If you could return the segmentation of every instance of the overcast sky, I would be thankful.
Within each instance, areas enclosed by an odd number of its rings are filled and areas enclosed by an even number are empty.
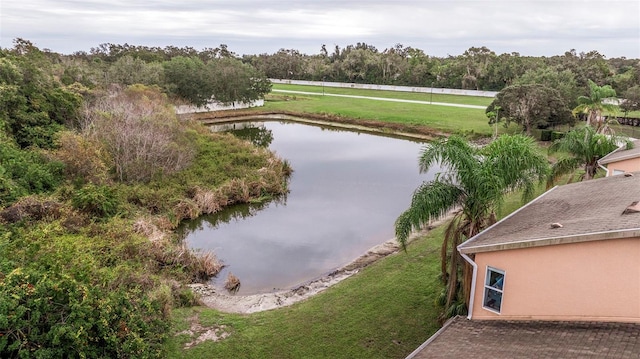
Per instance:
[[[39,48],[67,54],[77,51],[87,51],[103,43],[155,46],[190,46],[200,50],[224,44],[239,55],[248,54],[274,53],[281,49],[295,49],[307,54],[318,54],[323,43],[330,53],[336,45],[343,47],[363,41],[381,50],[400,44],[420,49],[430,56],[460,55],[469,48],[485,46],[499,54],[517,52],[522,55],[539,56],[560,55],[574,48],[578,53],[595,50],[609,58],[617,57],[640,58],[640,0],[630,0],[361,0],[107,0],[0,0],[0,47],[9,48],[18,37],[31,41]]]

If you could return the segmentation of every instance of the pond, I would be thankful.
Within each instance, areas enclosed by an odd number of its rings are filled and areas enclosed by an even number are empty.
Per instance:
[[[213,251],[227,267],[210,283],[222,289],[229,271],[241,280],[239,294],[246,295],[289,289],[318,278],[347,264],[373,247],[394,237],[394,221],[409,205],[413,191],[425,180],[430,180],[440,168],[434,167],[429,173],[419,174],[418,159],[423,143],[408,140],[297,123],[276,121],[234,124],[238,136],[246,137],[257,144],[266,145],[279,156],[289,162],[294,171],[290,179],[288,196],[273,201],[256,205],[237,205],[215,214],[201,217],[182,226],[184,237],[190,248]]]

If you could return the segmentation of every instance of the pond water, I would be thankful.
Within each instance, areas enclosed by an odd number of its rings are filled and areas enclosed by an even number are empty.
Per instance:
[[[249,137],[256,144],[266,145],[280,157],[288,160],[293,170],[289,185],[290,191],[286,197],[258,205],[237,205],[223,211],[188,222],[183,227],[185,239],[191,248],[213,251],[226,267],[211,283],[222,288],[228,273],[232,273],[240,279],[241,285],[238,294],[247,295],[292,288],[338,269],[364,253],[369,249],[394,237],[394,221],[409,205],[413,191],[425,180],[430,180],[440,168],[434,167],[429,173],[419,174],[418,157],[424,144],[408,140],[287,122],[256,122],[249,124],[235,124],[238,136]]]

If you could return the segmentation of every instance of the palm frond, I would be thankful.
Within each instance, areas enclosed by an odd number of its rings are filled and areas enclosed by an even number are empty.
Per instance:
[[[556,184],[559,179],[564,176],[572,173],[584,163],[578,158],[574,157],[570,157],[561,159],[555,163],[552,167],[551,172],[548,178],[547,183],[547,188],[549,188]]]
[[[448,138],[439,140],[424,148],[421,154],[419,162],[420,172],[427,172],[435,163],[439,163],[451,173],[458,174],[467,172],[478,164],[478,160],[475,156],[476,150],[472,147],[461,137],[453,135]]]
[[[441,217],[448,211],[452,209],[459,204],[463,191],[458,187],[450,183],[439,181],[430,181],[422,184],[414,193],[410,207],[397,218],[395,225],[396,233],[396,237],[399,243],[404,247],[409,236],[414,229],[420,228],[432,221]]]

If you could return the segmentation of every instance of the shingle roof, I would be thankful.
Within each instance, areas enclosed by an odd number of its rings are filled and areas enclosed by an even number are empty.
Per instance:
[[[622,160],[640,157],[640,139],[631,142],[633,143],[633,149],[625,149],[625,147],[618,148],[618,149],[608,154],[599,160],[598,163],[602,164],[602,165]]]
[[[640,213],[622,214],[634,201],[640,201],[640,171],[631,176],[619,175],[555,187],[458,247],[462,253],[470,253],[556,244],[617,238],[640,237]],[[554,223],[560,224],[562,228],[551,228]]]
[[[477,359],[490,358],[600,358],[638,358],[640,354],[640,324],[636,323],[521,321],[483,320],[468,320],[463,317],[456,317],[446,323],[444,327],[406,358],[410,359],[471,358]]]

